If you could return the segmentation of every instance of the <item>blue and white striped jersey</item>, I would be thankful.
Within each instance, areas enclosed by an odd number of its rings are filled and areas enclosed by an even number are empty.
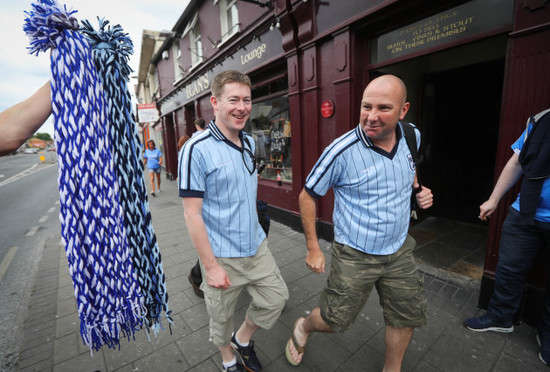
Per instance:
[[[359,125],[334,141],[326,148],[306,179],[305,189],[314,198],[321,198],[332,186],[335,194],[333,217],[335,240],[340,243],[370,254],[385,255],[395,253],[403,244],[407,236],[410,218],[410,199],[415,173],[415,166],[404,136],[401,122],[397,130],[397,145],[390,154],[375,147]],[[420,143],[420,132],[415,128],[418,146]]]
[[[250,169],[245,166],[246,155],[245,150],[240,148],[227,139],[212,121],[204,131],[188,140],[183,147],[179,155],[179,166],[178,185],[180,197],[198,197],[203,198],[203,207],[202,214],[207,230],[213,252],[216,257],[246,257],[253,256],[266,236],[258,221],[256,208],[257,188],[257,171],[250,173]],[[254,154],[255,144],[251,136],[241,132],[241,141],[244,147]]]

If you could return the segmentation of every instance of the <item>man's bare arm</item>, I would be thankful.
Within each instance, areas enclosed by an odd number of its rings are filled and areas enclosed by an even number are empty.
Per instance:
[[[320,248],[316,231],[316,202],[314,198],[309,195],[305,189],[299,194],[299,203],[300,211],[304,233],[305,235],[308,252],[306,258],[306,264],[309,269],[317,273],[325,272],[325,258]]]
[[[42,126],[51,113],[51,97],[50,84],[49,81],[36,91],[32,96],[0,113],[0,155],[5,155],[16,150]]]
[[[205,224],[202,215],[203,198],[183,197],[184,215],[186,224],[194,246],[198,253],[206,272],[206,282],[212,287],[226,289],[232,284],[226,272],[217,262],[211,248]]]

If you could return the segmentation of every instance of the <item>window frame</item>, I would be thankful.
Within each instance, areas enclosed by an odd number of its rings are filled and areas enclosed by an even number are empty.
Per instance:
[[[181,64],[181,55],[182,57],[181,48],[181,44],[180,46],[181,39],[177,38],[173,41],[172,47],[172,51],[174,67],[174,81],[175,83],[182,79],[183,79],[185,71]]]
[[[239,13],[237,5],[237,0],[218,0],[217,3],[219,3],[220,18],[221,36],[221,43],[226,41],[239,32],[240,32]],[[229,23],[230,21],[228,15],[231,11],[231,16],[232,21],[230,25]],[[235,18],[234,21],[232,18]]]
[[[204,52],[202,44],[202,41],[199,24],[199,13],[197,12],[193,17],[191,22],[188,23],[181,37],[189,36],[189,50],[191,57],[191,65],[190,69],[194,69],[204,61]]]

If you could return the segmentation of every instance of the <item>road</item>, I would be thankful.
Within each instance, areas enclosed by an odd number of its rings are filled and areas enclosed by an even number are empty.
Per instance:
[[[15,353],[21,340],[23,324],[26,317],[30,295],[46,239],[60,232],[59,213],[59,196],[57,184],[57,165],[54,152],[45,153],[45,162],[41,161],[38,154],[22,154],[0,157],[0,322],[0,369],[16,357]]]

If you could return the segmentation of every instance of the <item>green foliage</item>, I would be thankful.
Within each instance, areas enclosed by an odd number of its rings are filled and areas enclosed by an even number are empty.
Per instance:
[[[35,133],[35,135],[33,135],[33,138],[37,138],[46,141],[51,141],[52,139],[49,133]]]

